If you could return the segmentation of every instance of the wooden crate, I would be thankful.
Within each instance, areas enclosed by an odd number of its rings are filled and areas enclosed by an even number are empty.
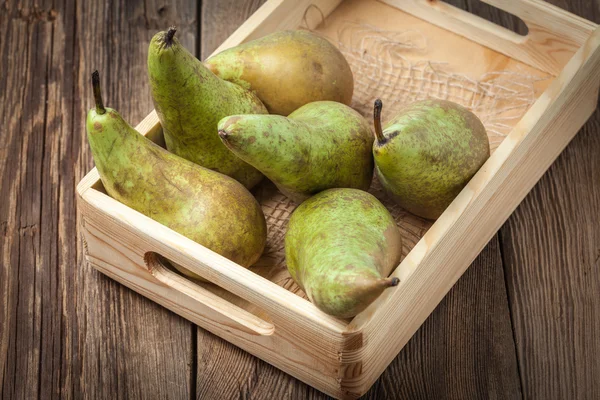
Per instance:
[[[267,181],[255,191],[267,218],[269,234],[266,252],[257,265],[247,270],[105,195],[95,168],[78,184],[78,209],[87,260],[97,269],[134,290],[320,390],[338,398],[356,398],[368,390],[596,108],[600,78],[600,32],[595,24],[538,0],[490,0],[486,2],[522,18],[530,31],[524,37],[442,2],[431,0],[270,0],[218,48],[217,52],[277,30],[302,27],[320,32],[338,45],[351,63],[356,81],[353,107],[368,116],[374,97],[384,98],[384,120],[405,102],[425,97],[441,97],[461,102],[480,116],[488,130],[493,154],[435,224],[408,214],[385,198],[375,181],[372,190],[392,212],[406,238],[403,259],[393,274],[402,280],[398,287],[388,290],[368,308],[351,320],[340,320],[326,315],[313,306],[289,277],[283,255],[283,236],[293,205]],[[162,130],[154,111],[136,127],[143,134],[160,143]],[[213,283],[194,282],[170,269],[164,258],[177,262]]]

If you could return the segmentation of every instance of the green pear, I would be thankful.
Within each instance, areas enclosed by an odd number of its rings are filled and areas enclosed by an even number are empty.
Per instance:
[[[366,308],[387,288],[399,284],[398,278],[387,277],[398,264],[401,256],[402,238],[396,223],[385,207],[372,195],[364,191],[353,189],[331,189],[322,192],[303,202],[293,213],[290,219],[285,239],[286,263],[291,276],[316,306],[328,314],[342,318],[352,317]]]
[[[104,107],[101,99],[99,77],[97,71],[92,76],[96,106],[88,112],[86,125],[88,138],[96,166],[105,189],[109,195],[124,204],[244,267],[248,267],[259,259],[266,243],[266,223],[260,205],[245,187],[230,177],[202,167],[167,151],[140,134],[125,121],[115,110]],[[184,269],[188,276],[199,277]]]
[[[218,78],[180,44],[175,35],[176,29],[171,27],[168,31],[159,32],[151,40],[148,56],[148,70],[153,101],[162,126],[168,150],[197,164],[230,176],[250,188],[262,180],[262,175],[255,169],[236,157],[222,144],[217,135],[217,123],[225,116],[236,114],[263,114],[267,112],[260,100],[252,93],[239,86]]]
[[[415,215],[429,219],[437,219],[490,156],[489,140],[484,127],[480,120],[469,110],[453,102],[441,100],[427,100],[414,103],[406,107],[382,129],[380,115],[382,104],[378,99],[375,103],[375,127],[376,139],[373,145],[376,174],[384,189],[402,207]]]
[[[227,147],[240,158],[258,169],[277,185],[281,192],[296,202],[301,202],[312,195],[328,188],[347,187],[367,190],[372,180],[373,170],[372,146],[373,138],[370,126],[363,117],[351,108],[343,104],[329,101],[322,101],[307,104],[286,117],[275,115],[237,115],[224,118],[218,123],[219,135]]]
[[[255,92],[265,105],[271,114],[277,114],[286,116],[303,105],[317,101],[328,100],[335,101],[350,105],[354,86],[352,71],[342,53],[326,39],[307,31],[298,30],[296,31],[280,31],[224,51],[206,60],[205,65],[218,76]]]

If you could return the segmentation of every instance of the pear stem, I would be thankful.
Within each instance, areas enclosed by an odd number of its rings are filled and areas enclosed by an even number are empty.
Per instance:
[[[95,100],[96,112],[100,115],[105,114],[106,110],[103,105],[102,94],[101,96],[100,80],[98,71],[97,70],[92,73],[92,83],[94,96]]]
[[[382,103],[381,99],[376,99],[374,105],[374,126],[376,138],[379,144],[382,144],[386,142],[386,138],[383,134],[381,122],[381,117]]]
[[[172,45],[173,41],[173,37],[174,37],[177,30],[175,26],[171,26],[168,30],[164,38],[164,43],[166,47],[170,47]]]
[[[396,277],[391,277],[393,278],[388,278],[390,288],[398,285],[400,281],[400,279]]]

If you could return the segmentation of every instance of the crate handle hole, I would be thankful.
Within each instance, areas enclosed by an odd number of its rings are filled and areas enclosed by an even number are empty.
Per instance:
[[[502,9],[492,4],[495,1],[489,1],[475,0],[468,3],[466,11],[478,17],[483,19],[496,26],[504,29],[522,37],[528,36],[529,29],[526,23],[518,16]],[[447,4],[449,0],[439,0]],[[497,17],[498,21],[493,20],[493,16]]]
[[[185,275],[178,270],[169,259],[155,252],[149,251],[144,254],[144,262],[148,270],[157,280],[173,289],[190,297],[244,327],[246,332],[266,336],[272,335],[276,329],[264,311],[252,306],[261,315],[260,317],[223,297],[222,293],[237,303],[250,305],[250,303],[236,296],[222,288],[207,281],[199,281]]]
[[[476,1],[469,5],[468,9],[463,9],[450,4],[448,0],[422,0],[422,4],[429,6],[451,18],[468,25],[474,26],[478,29],[485,31],[493,35],[517,44],[524,44],[529,38],[529,28],[526,22],[518,16],[493,5],[496,1],[492,0]],[[501,23],[491,20],[494,15],[498,16]],[[399,0],[391,0],[393,4],[399,2]]]

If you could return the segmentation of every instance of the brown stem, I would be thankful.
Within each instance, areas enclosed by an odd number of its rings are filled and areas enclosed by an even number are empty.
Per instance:
[[[375,133],[377,141],[381,144],[385,143],[386,139],[383,134],[381,122],[381,118],[382,102],[380,99],[376,99],[374,105],[374,125]]]
[[[96,109],[97,114],[101,115],[105,113],[106,109],[104,108],[101,94],[100,81],[99,74],[97,70],[92,73],[92,83]]]
[[[171,46],[173,42],[173,38],[177,30],[175,26],[171,26],[168,30],[164,38],[164,43],[166,47],[170,47]]]

